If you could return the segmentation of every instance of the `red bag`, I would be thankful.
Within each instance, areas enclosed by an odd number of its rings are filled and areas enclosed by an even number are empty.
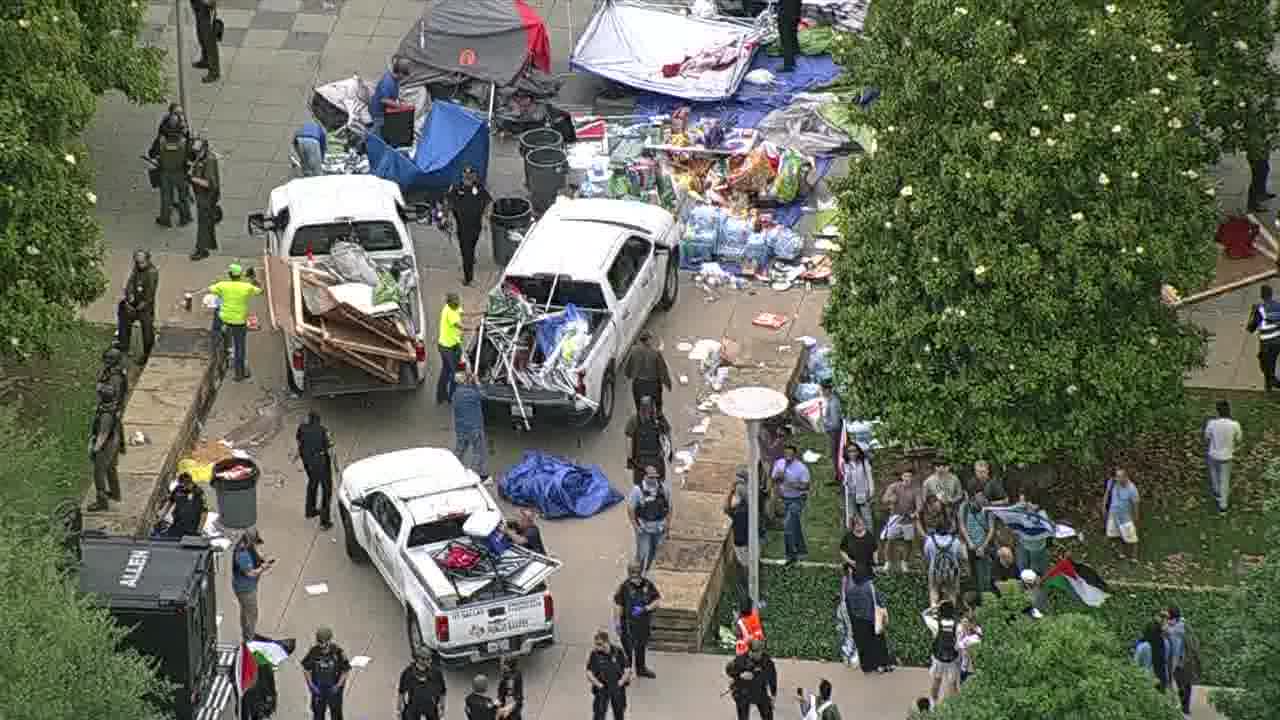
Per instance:
[[[1253,243],[1259,232],[1259,227],[1248,219],[1241,217],[1233,217],[1219,225],[1216,237],[1217,242],[1224,246],[1227,256],[1233,259],[1242,259],[1252,257],[1257,254]]]
[[[447,569],[462,570],[470,569],[478,563],[480,556],[478,551],[459,545],[453,545],[446,552],[444,563]]]

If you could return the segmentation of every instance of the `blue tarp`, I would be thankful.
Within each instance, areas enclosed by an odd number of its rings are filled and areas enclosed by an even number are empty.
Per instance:
[[[563,328],[572,322],[583,319],[582,315],[574,304],[568,303],[562,311],[546,317],[536,324],[536,341],[539,349],[544,357],[551,357],[560,341]]]
[[[499,484],[500,493],[511,502],[517,505],[536,507],[544,517],[551,519],[566,517],[589,517],[602,511],[622,500],[623,496],[610,485],[602,469],[595,465],[588,467],[575,465],[562,458],[535,451],[526,451],[521,461],[509,470]]]
[[[377,136],[369,136],[367,147],[371,174],[397,183],[405,191],[445,191],[450,186],[461,181],[463,168],[468,165],[473,166],[483,182],[487,175],[489,151],[489,130],[485,117],[454,103],[435,101],[423,121],[417,146],[412,159],[391,148]]]

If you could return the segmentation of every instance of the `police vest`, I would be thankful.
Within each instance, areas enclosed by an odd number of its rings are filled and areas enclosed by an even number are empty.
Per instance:
[[[166,136],[161,139],[158,155],[158,163],[161,170],[167,172],[179,172],[185,170],[185,166],[187,154],[185,140],[180,136]]]
[[[1257,310],[1262,316],[1257,330],[1260,341],[1265,342],[1280,339],[1280,302],[1272,300],[1262,303]]]
[[[756,640],[764,640],[765,638],[758,611],[754,610],[748,615],[739,617],[736,624],[738,638],[735,643],[735,651],[737,655],[744,655],[748,652],[751,641]]]

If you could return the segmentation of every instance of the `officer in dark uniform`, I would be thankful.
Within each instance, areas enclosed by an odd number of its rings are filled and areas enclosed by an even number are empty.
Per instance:
[[[333,720],[343,720],[343,694],[345,683],[351,668],[350,662],[342,649],[332,642],[333,631],[325,626],[316,630],[316,644],[310,648],[301,663],[310,697],[313,720],[325,720],[327,712]]]
[[[623,647],[626,651],[629,668],[633,666],[637,676],[654,679],[657,675],[647,667],[646,652],[651,633],[653,615],[659,604],[661,597],[655,585],[643,575],[643,568],[639,562],[632,561],[628,566],[628,578],[619,587],[614,595],[615,619],[618,625]]]
[[[402,720],[442,720],[446,690],[446,684],[442,671],[433,663],[430,652],[415,652],[413,661],[401,674],[398,687],[398,706]]]
[[[200,59],[193,63],[193,67],[207,70],[207,74],[202,78],[202,82],[207,83],[215,82],[220,79],[220,60],[218,43],[215,30],[216,6],[216,0],[191,0],[191,6],[195,16],[196,26],[196,38],[201,52]]]
[[[489,685],[487,675],[479,674],[473,678],[472,691],[464,700],[464,709],[467,720],[507,720],[510,716],[514,709],[514,704],[510,702],[500,705],[487,695]]]
[[[117,346],[113,345],[105,351],[102,356],[103,366],[97,380],[97,385],[109,385],[113,391],[117,406],[122,406],[128,395],[128,384],[127,369],[125,365],[125,355]]]
[[[108,500],[120,501],[121,495],[117,467],[118,457],[125,449],[123,436],[114,388],[107,383],[97,388],[99,402],[91,428],[91,437],[88,444],[89,457],[92,463],[96,497],[96,501],[86,509],[90,512],[99,512],[107,510],[109,506]]]
[[[613,720],[623,720],[626,706],[626,689],[632,678],[632,672],[623,649],[610,643],[608,632],[602,630],[595,633],[593,649],[588,658],[586,666],[586,674],[591,687],[593,697],[592,706],[592,720],[604,720],[608,711],[612,708]]]
[[[1276,377],[1277,361],[1280,357],[1280,302],[1275,300],[1272,287],[1268,284],[1261,287],[1261,301],[1252,308],[1246,330],[1251,333],[1258,333],[1259,349],[1258,356],[1261,371],[1264,377],[1264,389],[1269,392],[1280,384]]]
[[[208,257],[210,252],[217,249],[215,228],[220,197],[220,177],[218,161],[216,157],[210,150],[208,142],[205,138],[196,138],[192,143],[192,162],[190,172],[190,179],[195,195],[197,215],[197,236],[195,248],[190,257],[194,260],[200,260]]]
[[[474,276],[475,253],[482,227],[484,213],[492,200],[490,194],[480,181],[478,174],[472,166],[468,165],[464,167],[462,184],[450,187],[448,195],[448,203],[455,222],[460,249],[464,280],[463,284],[469,287],[472,283]]]
[[[187,163],[190,150],[188,129],[180,105],[171,104],[168,113],[161,122],[158,133],[148,153],[149,157],[156,161],[159,172],[160,197],[161,201],[159,215],[155,222],[162,227],[172,227],[171,217],[172,211],[176,206],[180,226],[188,225],[192,219],[190,204],[191,199],[187,174]]]
[[[158,270],[152,262],[150,252],[146,250],[139,250],[134,253],[134,265],[124,290],[124,294],[117,308],[117,343],[123,353],[128,354],[131,344],[133,322],[138,322],[141,328],[143,351],[142,359],[149,357],[155,342],[155,306],[159,275]]]
[[[189,536],[200,536],[206,523],[208,511],[203,490],[194,483],[192,476],[188,473],[181,473],[177,479],[177,484],[170,494],[167,505],[161,516],[171,513],[171,522],[165,533],[167,537],[178,539]]]
[[[772,720],[774,704],[777,693],[777,676],[776,667],[772,659],[765,651],[764,640],[753,639],[746,654],[737,656],[726,665],[726,673],[732,681],[730,690],[735,702],[738,720],[747,720],[750,713],[750,706],[754,704],[758,709],[761,720]]]
[[[331,517],[332,475],[332,440],[328,431],[321,423],[319,414],[313,411],[308,414],[307,420],[299,426],[296,435],[299,456],[303,463],[308,480],[306,490],[305,518],[320,516],[320,529],[325,530],[332,528]],[[319,492],[319,509],[315,503]]]
[[[636,485],[642,484],[645,474],[644,467],[653,466],[658,470],[660,479],[665,480],[666,464],[672,454],[671,441],[671,427],[666,418],[656,410],[652,397],[645,396],[640,398],[637,408],[637,413],[629,419],[624,431],[630,440],[631,450],[627,466],[633,470],[633,479]]]

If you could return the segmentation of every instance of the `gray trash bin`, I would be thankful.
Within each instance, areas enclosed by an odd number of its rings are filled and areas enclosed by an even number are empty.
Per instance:
[[[564,188],[568,167],[567,158],[562,149],[550,147],[542,147],[531,150],[525,160],[526,184],[530,192],[531,205],[536,214],[541,215],[554,203],[558,193]]]
[[[518,235],[523,235],[532,224],[532,208],[528,200],[516,197],[498,198],[494,203],[490,221],[492,250],[495,263],[502,266],[508,263],[513,255],[518,244]]]
[[[547,147],[564,148],[564,139],[560,132],[551,127],[539,127],[521,133],[519,137],[519,149],[522,157],[526,157],[534,149],[541,147]]]
[[[256,490],[260,475],[260,469],[253,460],[242,458],[232,458],[215,463],[211,485],[216,490],[220,525],[233,529],[246,529],[256,525],[257,496]]]

